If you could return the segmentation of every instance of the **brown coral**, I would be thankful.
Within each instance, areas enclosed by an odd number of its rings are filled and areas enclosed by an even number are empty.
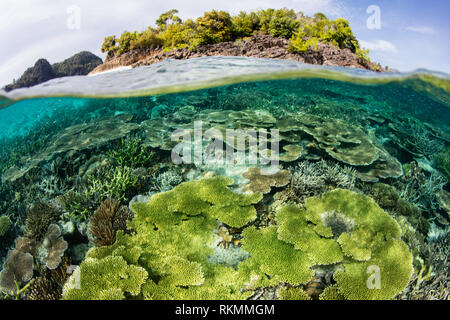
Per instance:
[[[260,168],[249,168],[247,172],[243,173],[243,177],[244,177],[250,180],[250,183],[244,186],[243,190],[254,192],[269,193],[272,187],[281,187],[285,186],[289,183],[291,175],[288,170],[280,170],[274,174],[266,174],[262,172]]]
[[[38,202],[33,204],[31,208],[28,209],[26,213],[25,230],[25,235],[27,238],[39,241],[42,240],[50,224],[56,221],[58,215],[56,210],[51,206],[43,202]]]
[[[126,221],[132,219],[132,212],[125,206],[120,206],[120,202],[113,199],[107,199],[100,205],[93,215],[90,220],[89,228],[92,240],[96,246],[105,246],[113,244],[116,239],[116,234],[118,230],[127,231]]]
[[[4,269],[0,273],[0,289],[10,294],[14,294],[17,290],[17,284],[25,283],[31,280],[33,273],[33,266],[34,268],[33,258],[31,254],[27,253],[15,249],[9,251],[7,257],[6,261],[4,265]]]
[[[57,284],[46,277],[38,276],[26,291],[26,298],[29,300],[58,300],[61,298],[62,292],[61,288]]]
[[[227,249],[231,243],[236,246],[239,245],[240,241],[240,239],[236,238],[229,232],[233,230],[229,230],[225,227],[223,226],[219,228],[218,234],[221,238],[222,239],[220,243],[218,244],[220,245],[224,248]]]
[[[48,268],[52,270],[57,268],[61,262],[61,259],[65,251],[68,247],[68,243],[61,236],[61,231],[58,225],[52,223],[48,228],[47,232],[38,251],[38,255],[40,259]]]
[[[29,300],[60,300],[62,293],[62,289],[64,285],[70,276],[70,272],[71,260],[69,256],[65,253],[59,266],[55,269],[51,270],[47,268],[41,270],[41,274],[38,278],[37,276],[34,281],[26,291],[26,298]]]
[[[302,157],[303,153],[303,149],[301,146],[297,145],[285,145],[287,146],[283,146],[284,153],[280,154],[279,159],[280,161],[287,162],[292,162],[297,160]]]
[[[351,125],[337,119],[324,119],[310,115],[302,114],[296,117],[303,125],[300,129],[315,138],[319,143],[320,148],[326,151],[332,157],[337,160],[350,165],[359,166],[364,166],[372,164],[379,157],[377,148],[372,143],[369,137],[359,127]]]
[[[393,178],[397,178],[403,176],[403,169],[401,164],[395,157],[391,156],[388,152],[384,150],[379,148],[379,154],[380,156],[375,162],[368,166],[356,168],[357,172],[357,177],[363,181],[368,182],[378,182],[380,178],[382,179]]]

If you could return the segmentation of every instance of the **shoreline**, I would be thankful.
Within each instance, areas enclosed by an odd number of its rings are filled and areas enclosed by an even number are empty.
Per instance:
[[[209,56],[239,56],[259,58],[284,59],[297,61],[316,65],[339,66],[376,71],[380,72],[383,68],[378,64],[372,63],[366,66],[362,65],[359,61],[358,57],[348,49],[340,49],[328,44],[318,43],[317,50],[308,49],[305,53],[300,54],[288,52],[289,40],[282,38],[269,35],[256,35],[235,41],[223,42],[214,44],[199,46],[192,50],[188,48],[176,49],[169,51],[165,51],[161,49],[136,49],[117,56],[109,57],[101,64],[91,71],[89,75],[100,73],[122,67],[130,67],[134,68],[140,66],[149,65],[169,59],[183,60],[194,58]]]

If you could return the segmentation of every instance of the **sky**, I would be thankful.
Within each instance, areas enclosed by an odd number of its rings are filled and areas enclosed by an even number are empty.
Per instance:
[[[371,60],[401,71],[411,71],[419,68],[423,68],[450,73],[450,65],[448,61],[450,45],[448,34],[450,30],[450,1],[446,0],[290,0],[189,0],[57,0],[2,0],[2,9],[0,13],[0,35],[2,46],[0,53],[0,87],[20,77],[23,72],[40,58],[45,58],[51,63],[59,62],[80,51],[88,50],[104,59],[106,55],[99,51],[105,36],[112,35],[120,35],[123,31],[144,30],[150,25],[154,26],[155,21],[162,12],[176,8],[183,19],[195,18],[212,9],[224,10],[236,15],[239,11],[248,11],[267,8],[279,8],[286,7],[312,15],[317,12],[321,12],[333,19],[340,17],[348,19],[356,37],[360,40],[362,47],[369,48]]]

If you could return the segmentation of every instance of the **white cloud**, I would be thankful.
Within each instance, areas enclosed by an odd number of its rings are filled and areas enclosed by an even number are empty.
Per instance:
[[[435,33],[435,31],[432,27],[426,26],[411,26],[406,28],[407,31],[410,31],[423,34],[430,35]]]
[[[396,49],[395,45],[390,42],[385,40],[381,40],[369,41],[359,40],[359,42],[362,48],[367,49],[371,51],[379,51],[383,52],[396,53],[397,51],[397,47]]]

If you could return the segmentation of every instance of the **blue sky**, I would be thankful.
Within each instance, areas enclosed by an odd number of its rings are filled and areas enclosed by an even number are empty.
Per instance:
[[[450,73],[450,65],[448,61],[450,45],[448,41],[450,1],[446,0],[409,1],[405,0],[248,0],[189,0],[149,0],[2,0],[2,9],[0,13],[0,37],[2,41],[2,50],[0,50],[0,87],[19,77],[27,67],[32,66],[38,58],[46,58],[52,63],[61,61],[81,50],[88,50],[104,58],[99,49],[105,36],[114,34],[118,35],[125,30],[144,30],[149,25],[153,25],[159,14],[173,8],[177,8],[182,18],[194,18],[209,10],[220,9],[235,13],[265,8],[276,8],[287,7],[310,15],[321,11],[331,18],[343,17],[349,20],[353,30],[362,45],[369,48],[372,60],[402,71],[409,71],[419,68],[426,68]],[[366,12],[369,6],[379,7],[380,19],[379,29],[371,29],[367,27],[367,21],[372,14]]]

